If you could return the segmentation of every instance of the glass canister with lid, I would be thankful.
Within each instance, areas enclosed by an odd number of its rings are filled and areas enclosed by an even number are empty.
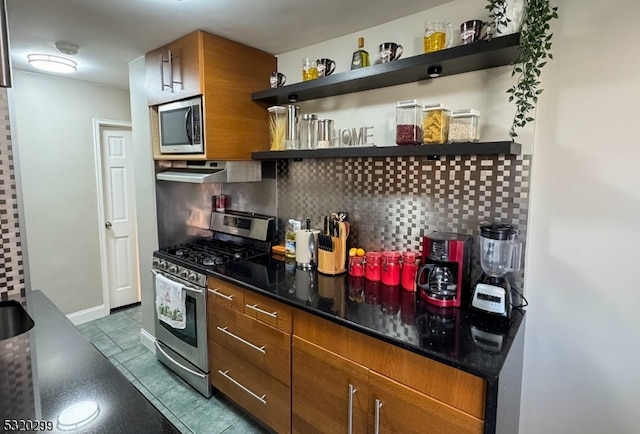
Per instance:
[[[447,142],[449,126],[449,120],[451,112],[441,103],[436,103],[434,104],[429,104],[424,106],[422,123],[423,133],[423,144],[443,144]]]
[[[449,128],[449,142],[453,143],[462,142],[479,142],[480,138],[480,111],[473,109],[463,109],[461,110],[454,110],[452,113]]]
[[[287,109],[283,106],[273,106],[268,108],[269,118],[270,146],[270,151],[280,151],[285,149],[285,134],[287,126]]]
[[[316,149],[317,145],[318,135],[317,137],[318,129],[318,116],[314,114],[303,114],[300,129],[300,149]]]
[[[422,129],[422,108],[416,99],[410,100],[398,101],[396,109],[396,145],[417,145],[422,143],[423,136]]]

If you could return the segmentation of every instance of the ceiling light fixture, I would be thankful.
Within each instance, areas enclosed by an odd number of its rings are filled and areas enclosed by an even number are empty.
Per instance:
[[[75,72],[77,69],[77,63],[74,61],[63,57],[46,54],[29,54],[27,56],[29,64],[36,68],[50,72],[65,73]]]
[[[79,47],[78,45],[68,42],[63,41],[59,41],[55,43],[55,46],[57,51],[63,54],[70,55],[76,55],[78,51]]]

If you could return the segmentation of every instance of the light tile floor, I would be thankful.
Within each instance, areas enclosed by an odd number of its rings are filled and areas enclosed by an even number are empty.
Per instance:
[[[141,315],[140,305],[79,326],[77,327],[85,337],[120,370],[131,383],[183,433],[192,434],[260,434],[269,432],[259,426],[239,408],[219,394],[207,400],[157,360],[154,353],[140,343]]]

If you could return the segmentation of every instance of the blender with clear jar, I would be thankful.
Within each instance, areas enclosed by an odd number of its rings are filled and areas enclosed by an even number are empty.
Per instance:
[[[483,273],[473,290],[471,302],[471,307],[479,311],[487,313],[504,318],[511,318],[511,287],[507,273],[519,270],[522,244],[516,240],[517,231],[512,225],[497,223],[489,223],[480,225],[480,260]]]

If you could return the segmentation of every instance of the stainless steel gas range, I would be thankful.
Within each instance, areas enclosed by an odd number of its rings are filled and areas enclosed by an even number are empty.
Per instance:
[[[189,243],[162,249],[154,252],[152,271],[154,275],[154,300],[156,296],[157,276],[161,276],[181,285],[185,300],[184,309],[186,325],[182,328],[174,328],[159,318],[157,305],[155,311],[156,354],[159,360],[206,397],[210,397],[209,364],[207,346],[207,312],[206,305],[207,283],[207,274],[222,270],[226,266],[269,253],[276,220],[273,217],[236,211],[228,211],[224,213],[212,212],[210,222],[211,238],[199,239]]]

